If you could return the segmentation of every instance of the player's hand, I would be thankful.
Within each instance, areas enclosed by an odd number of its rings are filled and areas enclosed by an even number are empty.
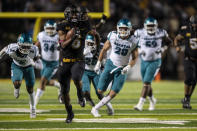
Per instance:
[[[122,69],[121,74],[124,75],[128,72],[131,67],[132,66],[128,65]]]
[[[103,14],[101,20],[99,21],[103,24],[105,24],[107,17],[107,16]]]
[[[91,53],[92,49],[91,51],[91,47],[86,47],[84,50],[83,54],[86,55],[89,53]]]
[[[101,67],[101,61],[97,61],[97,65],[96,63],[94,70],[98,75]]]
[[[30,59],[30,64],[34,67],[35,67],[35,63],[33,59]]]

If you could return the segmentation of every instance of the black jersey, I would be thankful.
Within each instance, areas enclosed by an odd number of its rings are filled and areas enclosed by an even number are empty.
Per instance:
[[[189,25],[185,25],[187,26],[182,26],[181,29],[180,33],[184,38],[185,50],[184,54],[185,52],[185,57],[189,57],[190,59],[190,57],[195,58],[197,58],[197,31],[193,30],[191,26]]]
[[[64,48],[61,48],[60,51],[61,58],[76,59],[74,58],[80,59],[84,59],[83,53],[85,44],[85,38],[86,34],[90,31],[91,27],[89,22],[87,21],[79,22],[74,24],[64,21],[64,23],[60,24],[57,26],[57,30],[61,30],[66,34],[70,29],[74,28],[79,31],[79,37],[73,41],[71,42],[73,43],[69,43],[69,45]]]

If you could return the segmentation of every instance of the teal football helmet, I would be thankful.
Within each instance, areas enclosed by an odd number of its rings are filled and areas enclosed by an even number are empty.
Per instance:
[[[132,29],[132,25],[130,21],[127,19],[120,19],[117,24],[117,31],[120,37],[124,38],[130,35],[131,29]]]
[[[45,24],[44,26],[44,30],[47,35],[52,36],[56,34],[56,23],[52,20],[48,20]]]
[[[20,53],[24,54],[28,54],[30,50],[33,45],[32,37],[28,34],[24,33],[20,34],[18,38],[17,43],[19,45],[19,49]]]
[[[151,17],[149,17],[145,20],[144,25],[144,27],[146,30],[148,34],[154,34],[156,32],[158,25],[158,24],[157,20]]]
[[[97,47],[95,37],[91,34],[87,34],[86,36],[85,43],[85,47],[89,47],[93,50],[96,50]]]

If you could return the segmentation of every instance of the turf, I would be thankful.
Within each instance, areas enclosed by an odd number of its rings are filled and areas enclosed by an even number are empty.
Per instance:
[[[169,81],[153,82],[152,86],[154,90],[154,95],[157,99],[156,111],[148,111],[148,105],[149,107],[148,98],[144,106],[144,110],[141,112],[133,110],[133,106],[137,103],[140,95],[142,84],[140,81],[126,82],[122,90],[112,102],[115,112],[115,116],[108,116],[106,112],[106,107],[102,107],[100,111],[102,118],[95,118],[90,114],[91,106],[87,104],[85,108],[81,108],[77,103],[76,89],[72,82],[70,94],[74,112],[75,116],[73,123],[67,125],[64,121],[66,116],[66,112],[63,104],[59,104],[57,98],[57,89],[53,87],[47,87],[47,88],[37,107],[38,112],[37,114],[37,118],[33,119],[29,119],[29,103],[28,105],[29,98],[26,91],[24,81],[21,87],[20,95],[19,99],[15,99],[13,93],[13,86],[10,80],[0,80],[0,130],[14,131],[23,130],[52,130],[56,131],[63,130],[76,130],[78,131],[83,130],[106,131],[118,131],[125,130],[123,131],[134,130],[141,130],[148,131],[146,130],[157,131],[174,131],[178,130],[185,131],[192,131],[197,130],[197,99],[196,90],[193,94],[191,102],[192,110],[186,110],[182,108],[180,101],[183,97],[184,92],[183,83],[182,81]],[[98,102],[94,89],[90,91],[95,102]],[[35,91],[39,84],[39,80],[37,80],[35,86]]]

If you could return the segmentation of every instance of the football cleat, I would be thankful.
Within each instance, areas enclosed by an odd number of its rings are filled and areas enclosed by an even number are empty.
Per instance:
[[[86,99],[84,98],[80,99],[78,99],[78,103],[81,107],[85,107],[86,103]]]
[[[114,115],[114,110],[111,103],[107,103],[106,105],[107,107],[108,115]]]
[[[74,117],[74,113],[72,111],[70,114],[69,112],[65,121],[67,123],[71,123]]]
[[[134,106],[134,109],[138,111],[142,111],[143,109],[143,104],[136,104],[138,105]]]
[[[37,109],[34,108],[30,109],[30,118],[36,118],[36,110]]]
[[[20,94],[20,88],[16,89],[14,87],[14,95],[16,98],[17,100],[19,98]]]
[[[155,98],[151,99],[149,97],[149,103],[150,101],[149,107],[149,111],[151,111],[155,110],[155,105],[157,100]]]
[[[91,111],[91,114],[95,117],[101,117],[101,116],[98,111],[98,110],[93,107]]]
[[[183,105],[182,107],[185,109],[192,109],[192,105],[191,107],[190,102],[189,100],[186,100],[186,98],[182,99],[181,101]]]

